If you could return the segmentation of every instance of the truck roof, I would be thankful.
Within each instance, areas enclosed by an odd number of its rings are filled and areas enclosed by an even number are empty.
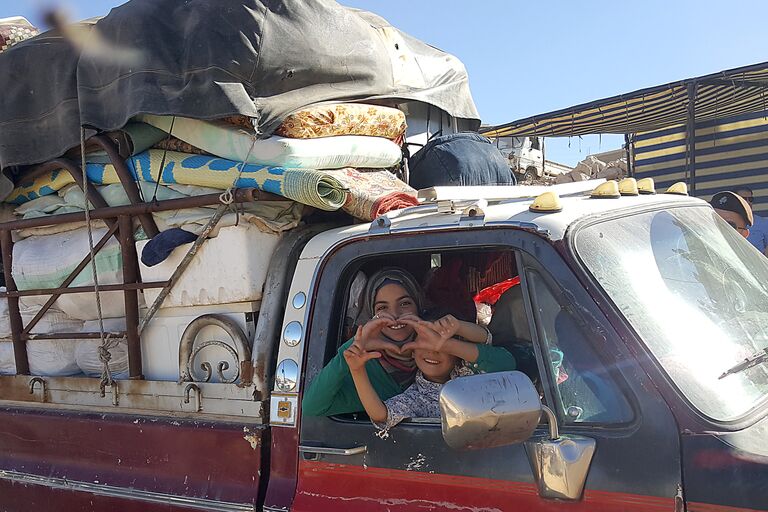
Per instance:
[[[337,228],[322,233],[311,240],[303,251],[302,259],[320,258],[336,244],[355,238],[421,231],[463,228],[467,229],[504,226],[513,226],[534,230],[551,241],[562,240],[568,227],[576,221],[593,215],[660,205],[706,205],[705,201],[684,195],[662,193],[649,195],[623,196],[614,199],[590,198],[591,191],[606,180],[592,180],[582,182],[548,186],[470,187],[441,187],[418,192],[422,201],[420,205],[387,213],[371,222]],[[547,191],[557,192],[563,210],[550,213],[537,213],[529,210],[536,197]]]

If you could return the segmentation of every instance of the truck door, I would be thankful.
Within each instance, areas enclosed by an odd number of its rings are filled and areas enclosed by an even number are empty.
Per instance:
[[[568,504],[572,510],[674,510],[681,483],[678,434],[675,422],[667,407],[600,310],[552,246],[535,235],[510,229],[433,233],[428,236],[387,236],[347,245],[329,257],[316,284],[316,294],[305,360],[305,388],[344,340],[340,334],[340,305],[346,302],[348,285],[361,263],[374,257],[404,264],[424,250],[434,257],[458,247],[467,255],[474,249],[494,247],[513,252],[521,279],[524,313],[528,318],[543,400],[556,412],[562,433],[592,438],[597,444],[581,498]],[[300,417],[300,448],[297,491],[292,510],[560,510],[567,502],[541,498],[523,444],[476,451],[456,451],[448,447],[442,437],[439,419],[421,419],[402,423],[381,436],[363,414],[332,417]],[[514,301],[500,301],[495,314],[515,316],[519,311],[499,311],[505,307],[516,307]],[[502,336],[494,336],[494,345],[507,343]],[[540,434],[546,433],[546,425],[540,425]]]

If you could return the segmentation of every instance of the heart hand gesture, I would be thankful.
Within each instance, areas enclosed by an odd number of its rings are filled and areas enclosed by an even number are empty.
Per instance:
[[[349,348],[344,351],[343,355],[351,372],[359,371],[364,368],[366,362],[375,358],[380,358],[382,354],[376,351],[368,351],[359,345],[362,336],[363,326],[359,326],[357,331],[354,342]]]
[[[416,333],[416,337],[415,341],[404,344],[401,348],[401,352],[409,351],[415,349],[421,349],[439,352],[443,349],[446,341],[451,338],[449,329],[441,329],[441,333],[436,330],[433,322],[421,320],[406,319],[402,318],[399,321],[408,325],[412,326]]]
[[[390,314],[382,313],[377,315],[362,326],[358,328],[354,343],[356,345],[364,351],[376,351],[385,350],[394,353],[399,353],[400,349],[398,345],[387,340],[382,333],[382,329],[397,322]]]
[[[446,339],[456,336],[460,328],[460,322],[452,315],[448,314],[437,320],[438,321],[431,322],[433,330],[438,333],[442,337]]]

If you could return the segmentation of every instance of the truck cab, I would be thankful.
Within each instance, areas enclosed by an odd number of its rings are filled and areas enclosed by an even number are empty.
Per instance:
[[[526,182],[530,182],[543,176],[544,172],[544,157],[543,138],[536,136],[521,136],[519,137],[501,137],[496,139],[492,139],[509,163],[510,168],[519,176],[521,181]]]
[[[676,194],[640,194],[633,182],[582,182],[550,187],[444,187],[421,191],[421,205],[378,216],[373,222],[339,226],[308,224],[284,235],[271,259],[260,303],[238,314],[251,321],[241,348],[215,334],[197,340],[201,319],[179,346],[179,381],[125,380],[100,391],[97,379],[20,375],[0,377],[0,499],[4,509],[119,510],[511,510],[768,510],[765,487],[768,476],[768,366],[759,354],[768,346],[768,262],[703,201]],[[382,435],[362,412],[328,417],[303,414],[300,398],[357,324],[360,282],[384,265],[405,268],[422,281],[433,302],[474,305],[477,293],[502,282],[513,282],[482,315],[493,335],[493,344],[506,347],[519,359],[518,372],[463,377],[445,385],[441,399],[443,417],[408,420]],[[210,360],[198,360],[200,344],[215,341],[227,345]]]

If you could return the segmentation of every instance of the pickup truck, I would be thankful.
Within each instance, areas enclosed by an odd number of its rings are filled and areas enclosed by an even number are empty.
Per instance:
[[[191,371],[190,341],[202,323],[230,326],[215,313],[191,321],[179,345],[179,382],[143,379],[141,367],[131,369],[131,378],[100,387],[99,379],[18,374],[0,377],[0,510],[243,511],[473,510],[696,511],[768,510],[768,288],[768,261],[700,199],[636,188],[630,182],[585,182],[549,187],[438,188],[422,192],[421,205],[388,213],[370,223],[336,226],[309,223],[284,235],[271,259],[261,302],[246,316],[245,342],[222,352],[228,359],[202,363],[203,373]],[[493,333],[494,345],[526,344],[534,355],[533,369],[460,378],[445,384],[441,397],[442,418],[408,420],[381,436],[363,413],[325,417],[302,415],[301,395],[349,335],[354,279],[393,264],[423,279],[458,259],[463,263],[460,290],[470,293],[517,276],[521,282],[500,296],[492,315],[507,326]],[[92,218],[139,213],[138,207],[94,209]],[[2,225],[4,266],[9,271],[10,224]],[[124,286],[126,295],[137,293],[145,285]],[[8,301],[20,294],[8,283]],[[226,369],[238,369],[234,378],[222,378]],[[142,205],[142,215],[162,206]],[[24,337],[15,336],[13,345],[23,347]]]
[[[551,166],[545,162],[544,155],[544,139],[536,136],[529,137],[503,137],[496,139],[491,139],[496,145],[507,160],[511,170],[516,176],[519,182],[530,183],[544,176]]]

